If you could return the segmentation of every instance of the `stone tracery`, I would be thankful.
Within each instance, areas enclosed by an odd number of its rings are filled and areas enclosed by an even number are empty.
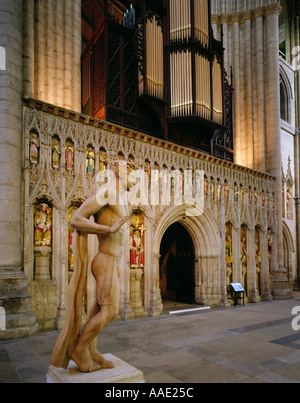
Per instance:
[[[239,254],[241,246],[236,235],[241,223],[247,223],[248,231],[240,229],[242,237],[253,237],[253,257],[255,252],[254,232],[248,230],[258,225],[264,228],[266,237],[268,227],[273,227],[275,211],[273,201],[274,182],[272,177],[252,171],[244,172],[236,166],[198,153],[197,157],[173,150],[163,149],[152,143],[152,138],[148,136],[146,142],[120,134],[114,128],[108,129],[95,128],[84,123],[76,122],[31,108],[24,107],[25,139],[29,141],[32,128],[41,134],[40,152],[45,158],[38,165],[25,164],[27,175],[27,197],[28,209],[38,195],[50,196],[53,201],[53,249],[58,248],[57,242],[64,239],[60,257],[56,258],[53,279],[60,282],[61,275],[66,278],[70,261],[68,238],[68,220],[62,219],[76,200],[84,200],[98,189],[97,173],[106,169],[110,162],[116,158],[134,158],[137,167],[148,170],[155,169],[165,170],[170,173],[177,169],[182,172],[187,169],[205,171],[205,209],[213,219],[224,241],[224,251],[226,235],[225,222],[233,221],[231,240],[233,261]],[[143,233],[145,249],[143,272],[145,311],[160,312],[160,303],[151,301],[151,293],[159,294],[159,283],[153,284],[151,278],[157,266],[151,267],[153,248],[149,247],[164,214],[170,206],[165,206],[160,198],[159,206],[150,206],[152,218],[146,216],[142,227],[148,230]],[[221,269],[214,274],[207,269],[209,260],[201,259],[201,266],[197,268],[196,283],[200,293],[197,299],[207,303],[226,303],[226,267],[225,262],[226,252],[216,251],[216,261]],[[68,141],[74,144],[72,169],[68,169],[67,165],[61,164],[59,169],[53,166],[52,151],[54,133],[61,142],[61,147],[65,148]],[[243,259],[241,265],[234,263],[231,268],[230,279],[237,281],[249,277],[249,270],[255,271],[255,258],[252,263],[253,268],[249,267],[249,259]],[[92,173],[87,171],[87,151],[90,147],[94,150],[94,164]],[[26,250],[28,255],[33,253],[32,249],[33,241],[29,238]],[[269,284],[265,284],[265,297],[270,297]],[[262,271],[270,270],[261,262]],[[194,243],[199,235],[194,231],[193,237]],[[33,260],[28,259],[27,266],[33,266]],[[218,297],[219,293],[213,294],[219,288],[223,297]],[[33,272],[33,267],[27,267],[28,272]],[[196,182],[192,191],[196,193]],[[192,220],[196,222],[200,219],[196,217]],[[207,238],[205,242],[209,242],[209,233]],[[125,294],[127,286],[123,285]],[[208,287],[212,290],[207,294]],[[67,278],[63,283],[67,285]],[[130,294],[126,296],[130,299]]]

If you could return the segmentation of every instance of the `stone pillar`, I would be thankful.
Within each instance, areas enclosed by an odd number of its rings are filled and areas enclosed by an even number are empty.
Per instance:
[[[234,101],[234,106],[235,116],[234,123],[235,145],[235,161],[237,164],[241,164],[241,141],[240,114],[240,34],[239,13],[237,12],[232,15],[231,23],[232,21],[232,48],[233,56],[232,54],[233,68],[233,87],[235,88]]]
[[[0,71],[0,85],[1,89],[0,98],[0,173],[0,227],[1,231],[0,250],[1,261],[0,266],[13,267],[22,267],[21,244],[21,206],[22,194],[21,187],[22,125],[22,14],[22,0],[16,1],[2,2],[0,8],[0,46],[3,46],[6,51],[6,71]]]
[[[81,31],[81,0],[72,0],[73,6],[72,34],[72,57],[73,55],[72,62],[72,109],[77,112],[81,112],[81,48],[82,44]]]
[[[296,68],[295,77],[295,108],[296,122],[295,145],[294,149],[295,155],[295,200],[296,204],[295,208],[296,216],[297,243],[297,269],[296,278],[295,289],[300,290],[300,64],[299,66],[300,61],[297,59],[297,65],[293,66]],[[294,30],[295,34],[294,39],[294,45],[295,49],[299,49],[300,44],[300,16],[296,16],[294,22]],[[296,55],[292,56],[296,58],[297,55],[299,55],[298,50]]]
[[[220,306],[225,306],[226,304],[227,291],[226,282],[226,262],[225,255],[226,257],[225,248],[225,211],[224,188],[224,183],[222,180],[221,188],[221,192],[220,213],[220,224],[221,232],[220,230],[222,248],[220,253],[221,267],[220,290],[220,302]]]
[[[232,228],[232,239],[233,267],[233,282],[240,283],[242,282],[242,278],[241,259],[241,238],[240,227],[241,226],[237,225]]]
[[[23,5],[23,43],[23,95],[29,97],[33,97],[34,91],[34,0],[24,0]]]
[[[52,0],[45,0],[45,15],[47,15],[47,18],[45,22],[45,37],[44,39],[46,44],[45,61],[46,88],[45,88],[48,102],[55,105],[55,87],[53,84],[53,80],[55,64],[54,53],[54,47],[55,45],[53,36],[54,26],[54,16]]]
[[[120,280],[122,284],[120,292],[120,296],[121,294],[124,300],[120,301],[121,304],[121,316],[122,320],[129,320],[134,318],[134,313],[131,306],[130,293],[130,260],[128,255],[129,249],[129,238],[127,235],[125,245],[121,266],[121,273]],[[127,224],[126,227],[126,233],[129,234],[129,229]]]
[[[143,304],[143,300],[141,292],[141,284],[142,278],[144,273],[142,268],[136,268],[130,270],[130,297],[132,310],[134,311],[135,317],[137,317],[146,316],[146,312],[145,312]]]
[[[150,297],[149,316],[153,317],[158,316],[159,316],[162,311],[163,307],[160,290],[159,279],[159,263],[160,255],[155,253],[153,253],[152,275],[152,280],[150,293]]]
[[[46,76],[44,73],[44,45],[45,47],[44,40],[43,30],[44,26],[44,11],[43,6],[44,0],[35,0],[34,3],[34,51],[34,78],[35,82],[34,93],[34,97],[39,100],[44,100],[45,88],[45,80]]]
[[[268,253],[268,243],[267,238],[268,234],[266,229],[263,229],[261,232],[260,246],[261,256],[261,287],[262,299],[266,301],[269,301],[273,299],[270,290],[269,266]]]
[[[256,303],[260,301],[260,297],[258,293],[256,278],[256,273],[255,250],[255,229],[253,228],[249,228],[247,232],[247,241],[248,263],[247,271],[248,275],[248,296],[251,301],[251,302]]]
[[[228,50],[229,46],[228,33],[228,29],[229,15],[227,14],[222,14],[220,18],[220,23],[222,24],[223,28],[223,46],[226,51],[224,53],[224,67],[228,75],[229,73],[230,75],[228,59],[229,58],[229,54]]]
[[[297,270],[295,284],[295,289],[300,291],[300,130],[297,130],[295,136],[295,146],[294,150],[295,154],[295,204],[296,224],[297,240],[296,238],[297,252]]]
[[[72,79],[72,49],[67,38],[72,38],[72,14],[71,16],[72,10],[72,0],[64,0],[64,8],[65,22],[63,30],[64,39],[63,54],[63,59],[64,65],[63,63],[64,79],[64,100],[65,108],[71,109],[72,105],[72,88],[73,84]]]
[[[258,170],[262,172],[266,172],[266,158],[265,135],[265,105],[264,88],[265,84],[264,59],[264,48],[262,39],[264,35],[264,22],[263,18],[264,8],[259,6],[254,12],[255,38],[256,36],[255,47],[256,51],[255,56],[255,67],[254,72],[255,76],[254,85],[255,89],[254,96],[254,107],[253,107],[255,115],[254,124],[254,169]]]
[[[279,64],[278,49],[279,45],[278,18],[282,7],[278,4],[269,5],[265,10],[266,28],[266,98],[267,141],[267,169],[269,174],[275,176],[276,180],[275,188],[277,225],[277,266],[274,271],[274,299],[286,299],[291,297],[291,291],[289,287],[289,283],[287,277],[287,271],[283,266],[284,262],[283,255],[282,205],[281,172],[281,142],[280,119],[280,100],[279,77]]]
[[[35,317],[30,311],[30,298],[27,288],[27,279],[22,269],[23,264],[22,247],[23,242],[22,237],[22,148],[22,100],[23,78],[22,72],[23,0],[12,0],[0,3],[0,46],[5,49],[6,59],[6,70],[0,70],[0,202],[0,229],[1,233],[0,248],[0,304],[6,313],[6,330],[0,330],[0,339],[6,339],[27,336],[37,330]]]
[[[245,153],[244,160],[246,166],[252,169],[254,168],[254,147],[253,124],[253,109],[252,105],[253,99],[253,91],[252,68],[252,22],[251,20],[252,14],[251,10],[247,10],[242,14],[241,21],[243,31],[244,35],[243,39],[244,55],[244,81],[245,95],[244,108],[245,129],[246,137],[244,153]]]
[[[34,248],[35,256],[35,280],[38,281],[45,281],[50,280],[50,273],[49,269],[50,265],[50,259],[52,251],[51,252],[51,247],[45,246],[37,246]]]
[[[50,246],[34,246],[35,262],[35,271],[34,280],[28,284],[31,296],[31,303],[32,311],[35,313],[37,321],[39,324],[40,329],[46,330],[47,329],[55,329],[55,324],[57,312],[57,284],[51,279],[50,272],[50,261],[52,253],[52,250]]]

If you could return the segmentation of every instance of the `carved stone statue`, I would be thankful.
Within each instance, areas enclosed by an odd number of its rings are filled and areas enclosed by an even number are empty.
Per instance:
[[[247,289],[247,279],[246,281],[247,275],[247,257],[248,255],[246,249],[246,238],[243,234],[241,237],[241,255],[242,273],[242,285],[245,290]]]
[[[35,165],[38,164],[39,160],[39,139],[37,134],[33,132],[31,135],[30,142],[30,160],[31,164]]]
[[[99,156],[99,171],[101,171],[106,170],[108,162],[106,152],[104,149],[100,149]]]
[[[52,151],[52,167],[56,169],[59,169],[60,165],[60,157],[61,153],[60,148],[60,144],[59,140],[55,137],[53,138]]]
[[[73,251],[75,259],[75,266],[68,290],[66,302],[66,319],[64,327],[56,343],[50,363],[56,367],[67,368],[70,358],[74,361],[81,372],[92,372],[104,368],[113,368],[113,364],[105,359],[96,349],[97,335],[117,316],[119,305],[119,288],[120,260],[123,254],[125,238],[125,231],[123,224],[129,220],[129,216],[127,216],[122,196],[132,186],[128,181],[128,175],[134,167],[126,161],[117,161],[112,164],[110,169],[114,172],[116,179],[114,184],[103,184],[96,194],[83,203],[73,216],[71,220],[71,226],[75,229],[73,239]],[[83,303],[83,291],[88,263],[87,234],[96,234],[99,242],[99,248],[91,266],[91,270],[96,282],[96,300],[80,333]],[[115,192],[116,202],[109,204],[107,196],[109,192]],[[94,215],[94,222],[88,219]]]
[[[135,228],[134,228],[130,237],[130,264],[132,268],[139,268],[144,267],[144,250],[142,242],[141,235],[139,229]]]
[[[39,205],[35,214],[34,221],[35,230],[34,239],[35,246],[51,246],[51,231],[52,227],[51,218],[52,220],[51,213],[51,209],[45,202]]]
[[[86,157],[86,161],[87,173],[92,173],[94,172],[95,164],[95,155],[94,151],[92,147],[88,147],[88,149]]]
[[[72,143],[69,141],[66,146],[65,153],[65,165],[67,170],[73,170],[74,158],[74,152]]]

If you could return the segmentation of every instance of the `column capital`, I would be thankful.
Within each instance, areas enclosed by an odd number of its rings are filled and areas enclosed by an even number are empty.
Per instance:
[[[229,14],[222,14],[220,17],[220,23],[223,24],[228,24],[230,20],[230,18]]]
[[[247,10],[241,14],[240,19],[241,24],[243,24],[246,20],[251,19],[252,19],[253,12],[251,11],[253,10]]]
[[[279,16],[280,12],[281,14],[282,7],[279,2],[274,4],[271,4],[266,7],[265,8],[265,17],[266,17],[272,14],[277,14]]]
[[[261,6],[261,7],[256,8],[253,12],[254,19],[256,19],[260,17],[264,17],[265,13],[265,7]]]
[[[218,25],[219,20],[219,16],[216,14],[212,15],[211,16],[211,25]]]
[[[241,16],[240,12],[234,12],[231,16],[231,22],[230,20],[231,24],[232,24],[236,22],[238,22],[239,24],[240,20],[240,16]]]

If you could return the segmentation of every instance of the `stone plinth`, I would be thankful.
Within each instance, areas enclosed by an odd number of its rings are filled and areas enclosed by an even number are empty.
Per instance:
[[[284,300],[291,299],[293,298],[293,294],[292,290],[291,285],[287,277],[287,270],[284,268],[279,268],[274,274],[274,281],[273,279],[274,290],[273,292],[274,300]]]
[[[77,365],[71,360],[67,369],[56,368],[52,364],[49,368],[47,376],[47,383],[145,383],[143,373],[129,364],[111,354],[104,354],[104,358],[114,363],[115,367],[111,369],[105,369],[93,372],[94,373],[83,373],[78,371]]]
[[[50,257],[52,252],[51,247],[45,246],[37,246],[34,248],[35,256],[35,280],[39,281],[40,280],[47,281],[45,280],[50,280],[50,273],[49,269],[50,263]]]
[[[40,330],[55,329],[56,325],[56,318],[58,305],[57,296],[57,283],[51,280],[45,281],[34,281],[29,284],[28,287],[31,297],[31,304],[32,312],[35,314]]]
[[[144,274],[143,269],[139,268],[135,268],[137,269],[131,269],[130,272],[130,278],[131,292],[130,290],[131,304],[132,309],[134,312],[135,316],[145,316],[147,315],[144,308],[143,304],[143,300],[141,292],[141,282],[143,274]]]
[[[30,297],[27,286],[28,286],[27,279],[22,269],[20,268],[0,268],[0,304],[2,315],[2,320],[3,323],[0,329],[0,340],[8,340],[10,339],[27,337],[38,330],[38,324],[35,316],[31,310]]]

